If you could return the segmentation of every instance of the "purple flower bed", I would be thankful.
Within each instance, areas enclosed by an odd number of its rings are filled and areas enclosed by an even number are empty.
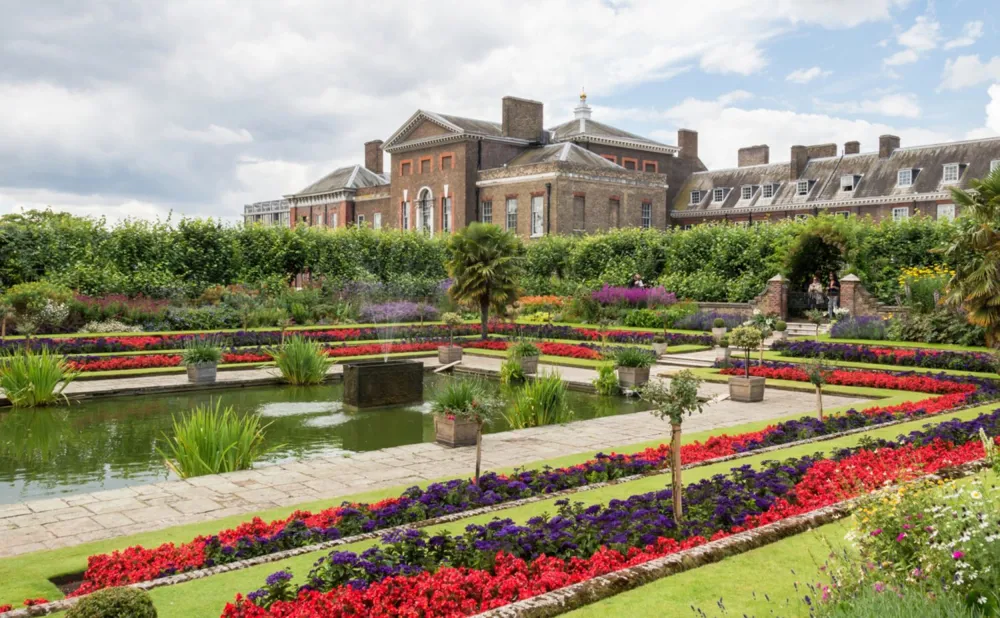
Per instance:
[[[437,320],[439,314],[438,310],[434,307],[425,303],[416,303],[408,301],[397,301],[379,304],[371,304],[363,306],[359,313],[359,321],[370,323],[381,323],[427,321]]]
[[[851,317],[837,321],[831,328],[830,337],[834,339],[852,339],[885,340],[887,336],[888,321],[876,316],[860,316],[858,317]]]
[[[688,330],[693,330],[710,331],[714,326],[714,319],[721,318],[725,323],[726,328],[731,329],[741,325],[745,322],[747,318],[741,314],[723,313],[715,311],[699,311],[690,315],[681,317],[673,324],[673,328]]]
[[[659,307],[671,305],[677,302],[676,294],[667,291],[662,286],[642,288],[632,288],[604,285],[601,289],[592,293],[592,299],[603,305],[625,305],[638,308],[649,307]]]
[[[912,348],[895,348],[875,347],[862,344],[834,343],[810,341],[779,341],[772,344],[772,349],[780,351],[782,356],[805,358],[823,358],[831,360],[941,369],[949,369],[984,372],[992,372],[997,359],[991,354],[985,353]]]

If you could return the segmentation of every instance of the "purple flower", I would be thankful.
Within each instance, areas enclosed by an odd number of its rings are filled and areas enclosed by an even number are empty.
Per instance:
[[[284,582],[290,581],[293,577],[291,573],[287,571],[283,570],[274,573],[268,576],[265,583],[269,586],[274,586]]]

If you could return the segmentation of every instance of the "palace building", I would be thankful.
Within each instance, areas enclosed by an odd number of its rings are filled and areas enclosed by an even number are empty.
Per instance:
[[[1000,138],[902,148],[898,136],[882,135],[877,152],[861,153],[859,143],[792,146],[788,163],[771,163],[768,145],[740,148],[736,169],[707,170],[698,156],[698,132],[680,128],[676,145],[665,144],[595,121],[584,93],[572,119],[549,129],[543,128],[543,103],[509,96],[503,98],[500,123],[418,110],[387,139],[364,144],[364,163],[337,169],[300,191],[281,199],[245,205],[244,222],[268,225],[339,227],[367,224],[376,229],[418,230],[427,233],[449,232],[475,221],[493,222],[527,239],[549,234],[589,233],[621,227],[667,228],[711,221],[743,223],[828,213],[901,219],[918,213],[948,219],[957,215],[948,188],[965,186],[1000,166]]]

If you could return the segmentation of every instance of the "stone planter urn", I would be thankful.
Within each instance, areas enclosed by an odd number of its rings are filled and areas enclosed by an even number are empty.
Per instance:
[[[537,369],[539,356],[532,356],[522,357],[519,359],[524,375],[537,373]]]
[[[724,348],[720,347],[716,349],[716,361],[718,362],[729,363],[731,356],[731,349],[727,347]]]
[[[620,386],[626,388],[635,388],[644,385],[649,381],[650,367],[617,367],[617,372]]]
[[[474,420],[455,417],[451,418],[447,416],[435,416],[435,437],[438,444],[450,447],[475,446],[477,437],[477,424]]]
[[[438,347],[438,359],[440,364],[445,365],[461,361],[463,357],[463,350],[460,346],[448,345]]]
[[[713,338],[718,341],[725,335],[727,331],[727,327],[718,327],[720,328],[713,327],[711,330]]]
[[[729,378],[730,400],[738,402],[758,402],[763,401],[766,377],[752,376],[748,378],[734,376]]]
[[[787,341],[787,331],[773,331],[773,341]]]
[[[666,342],[660,343],[653,342],[652,347],[655,354],[658,357],[662,355],[667,351],[668,345]]]
[[[186,366],[189,383],[212,383],[216,382],[217,374],[217,363],[209,362],[201,363],[190,364]]]

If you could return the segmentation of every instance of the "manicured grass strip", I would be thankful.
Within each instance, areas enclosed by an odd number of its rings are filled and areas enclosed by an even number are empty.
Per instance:
[[[848,361],[829,359],[823,359],[823,365],[849,368],[866,369],[880,371],[896,371],[900,372],[911,371],[917,373],[939,374],[940,373],[957,376],[970,376],[991,379],[996,379],[998,374],[991,372],[981,372],[961,370],[930,368],[898,365],[889,363],[881,364]],[[766,351],[764,355],[765,360],[781,362],[808,364],[817,362],[816,358],[784,356],[778,352]]]

